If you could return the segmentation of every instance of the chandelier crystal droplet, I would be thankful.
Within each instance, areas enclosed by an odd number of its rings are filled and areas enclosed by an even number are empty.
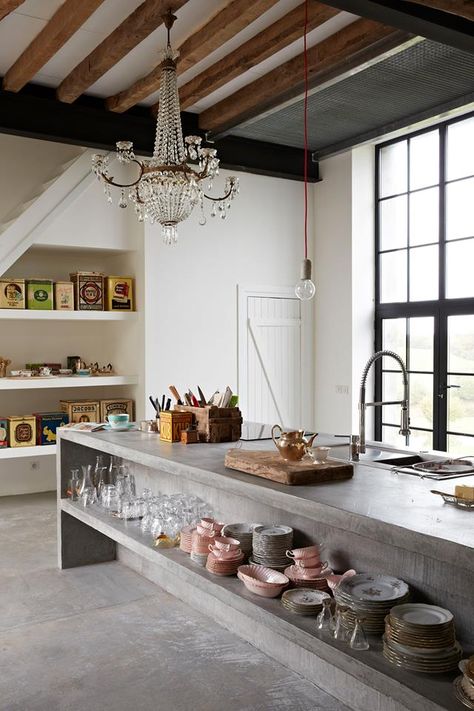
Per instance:
[[[176,69],[177,61],[170,44],[170,30],[176,17],[170,11],[163,17],[168,33],[168,41],[161,65],[161,74],[159,102],[153,158],[140,160],[135,157],[132,141],[120,141],[116,143],[116,159],[122,164],[132,164],[137,167],[139,175],[132,182],[123,184],[116,181],[110,172],[109,155],[97,154],[93,156],[93,172],[104,185],[104,192],[108,202],[113,202],[110,185],[118,189],[118,207],[125,208],[131,202],[138,220],[161,224],[163,240],[167,244],[175,244],[177,240],[177,225],[188,218],[195,207],[199,206],[199,225],[206,225],[204,206],[206,199],[212,203],[211,216],[218,214],[225,220],[233,199],[239,192],[238,179],[232,176],[227,178],[223,196],[213,197],[204,193],[204,185],[211,191],[214,179],[219,173],[219,161],[216,150],[211,147],[203,147],[201,136],[188,136],[183,139]]]

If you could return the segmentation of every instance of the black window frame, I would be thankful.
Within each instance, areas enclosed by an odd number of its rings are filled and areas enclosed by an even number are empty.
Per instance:
[[[470,112],[397,137],[380,143],[375,146],[375,305],[374,342],[376,351],[382,350],[383,328],[383,320],[390,318],[434,317],[433,407],[433,441],[431,449],[447,451],[447,418],[448,342],[447,325],[449,316],[474,314],[474,297],[460,298],[446,298],[446,243],[454,240],[446,240],[446,185],[455,180],[446,182],[446,138],[449,125],[474,117],[474,112]],[[431,301],[409,301],[409,284],[406,302],[388,303],[380,303],[380,200],[380,174],[381,152],[384,147],[428,133],[434,130],[439,130],[439,257],[439,284],[438,299]],[[382,398],[382,363],[379,359],[375,365],[375,401],[379,402]],[[382,408],[376,408],[374,420],[374,439],[382,441]],[[408,146],[407,163],[408,175],[410,170],[410,151]],[[409,245],[407,245],[408,252],[407,267],[407,277],[409,281]],[[468,433],[457,432],[461,436],[472,436],[474,445],[474,436]],[[474,177],[474,165],[473,173],[458,180]],[[407,195],[416,191],[410,191],[408,182],[407,187]],[[416,430],[423,431],[423,427]]]

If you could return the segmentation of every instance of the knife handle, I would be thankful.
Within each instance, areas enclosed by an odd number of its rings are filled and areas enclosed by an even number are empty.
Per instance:
[[[170,384],[169,389],[174,398],[176,399],[177,403],[178,404],[182,404],[182,400],[180,395],[175,386]]]

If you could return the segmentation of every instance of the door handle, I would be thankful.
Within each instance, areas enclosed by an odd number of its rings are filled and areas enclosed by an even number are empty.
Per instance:
[[[442,389],[445,390],[452,388],[460,388],[463,386],[453,384],[451,385],[446,385],[442,386]],[[439,391],[438,396],[440,399],[444,399],[445,395],[445,393],[444,392],[440,392]]]

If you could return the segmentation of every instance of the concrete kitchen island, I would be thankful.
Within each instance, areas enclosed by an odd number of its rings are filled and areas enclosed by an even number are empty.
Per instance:
[[[278,600],[266,600],[252,596],[236,578],[218,578],[195,566],[186,554],[178,550],[156,550],[136,526],[107,516],[94,507],[85,509],[64,497],[71,467],[93,462],[98,451],[119,456],[131,464],[139,491],[145,486],[160,493],[191,492],[209,503],[218,517],[225,521],[271,522],[286,523],[295,529],[295,544],[317,541],[323,546],[324,557],[334,569],[378,572],[399,576],[411,585],[415,598],[449,608],[456,616],[458,637],[470,651],[474,637],[472,610],[474,583],[474,518],[471,512],[444,505],[442,499],[430,493],[431,487],[451,490],[458,479],[441,484],[406,474],[392,474],[388,465],[358,463],[352,480],[309,486],[288,487],[224,468],[223,460],[231,444],[190,446],[162,443],[155,435],[138,432],[118,433],[103,432],[91,433],[63,430],[60,437],[58,463],[58,504],[59,566],[64,568],[118,559],[233,631],[356,709],[384,711],[425,711],[462,708],[451,694],[452,674],[428,678],[393,668],[381,655],[381,639],[372,638],[369,652],[353,653],[348,647],[316,633],[313,619],[294,616],[284,610]],[[248,449],[271,449],[272,442],[236,443]],[[328,443],[328,438],[321,434],[315,444]],[[458,481],[471,482],[472,476]]]

